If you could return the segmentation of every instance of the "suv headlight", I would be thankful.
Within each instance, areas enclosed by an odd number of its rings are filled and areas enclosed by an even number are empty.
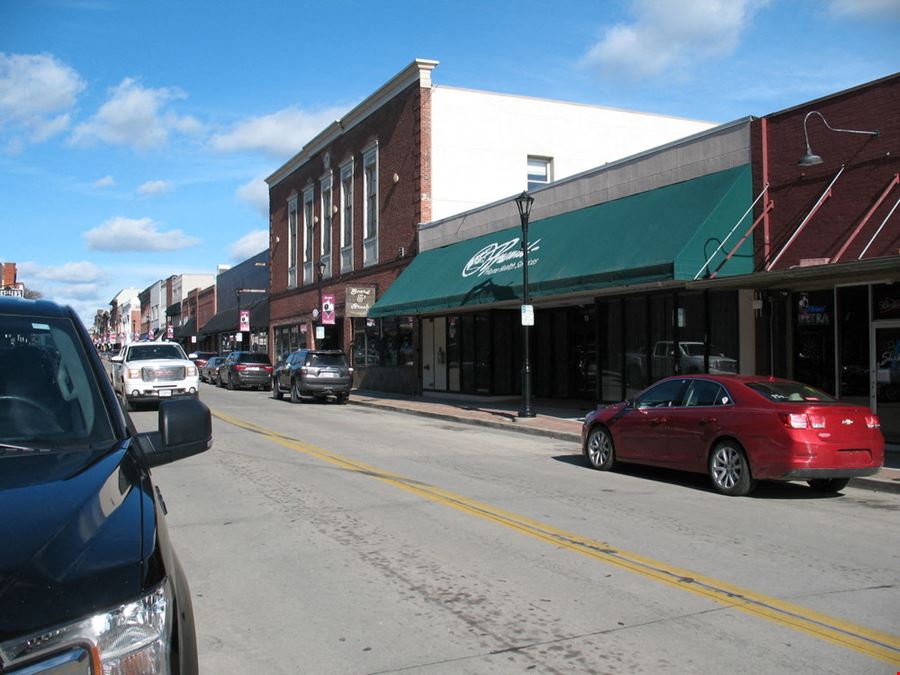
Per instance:
[[[137,379],[141,378],[141,368],[130,368],[126,370],[128,379]]]
[[[98,675],[147,675],[159,673],[165,675],[170,674],[171,620],[171,593],[167,580],[155,590],[136,600],[70,625],[0,645],[0,652],[10,661],[9,665],[40,659],[43,654],[58,653],[69,647],[73,649],[85,648],[89,651],[94,673]]]
[[[186,367],[186,375],[189,377],[193,377],[197,376],[197,368],[194,366],[189,366],[191,367]]]

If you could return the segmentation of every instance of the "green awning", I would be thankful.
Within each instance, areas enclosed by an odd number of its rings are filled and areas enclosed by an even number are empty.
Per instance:
[[[532,222],[529,226],[529,291],[533,298],[650,282],[692,279],[746,212],[752,201],[751,169],[748,164],[576,211]],[[418,254],[368,313],[373,317],[421,314],[522,299],[521,228],[514,227]],[[720,271],[719,277],[753,272],[752,239],[748,239],[737,253]],[[749,226],[745,223],[710,264],[713,270]]]

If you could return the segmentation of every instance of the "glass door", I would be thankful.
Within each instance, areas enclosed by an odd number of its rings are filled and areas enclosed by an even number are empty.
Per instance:
[[[874,361],[872,369],[874,375],[871,384],[875,406],[873,406],[880,419],[882,431],[888,443],[900,443],[900,321],[873,323],[873,351]]]

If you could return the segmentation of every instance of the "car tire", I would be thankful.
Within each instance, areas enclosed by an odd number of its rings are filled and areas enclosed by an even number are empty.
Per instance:
[[[273,381],[271,388],[272,398],[276,400],[283,400],[283,392],[281,391],[277,381]]]
[[[616,462],[615,457],[614,443],[608,428],[601,426],[596,426],[589,433],[584,452],[591,467],[598,470],[607,471],[613,468]]]
[[[216,386],[222,388],[220,387],[224,387],[224,383],[222,379],[220,374],[217,373],[216,378]]]
[[[808,485],[815,490],[822,492],[833,493],[839,493],[849,484],[850,478],[828,478],[826,479],[812,479],[807,481]]]
[[[756,481],[752,476],[751,469],[743,448],[736,441],[722,441],[715,446],[709,456],[708,469],[711,482],[716,491],[728,496],[744,496],[750,493],[756,486]]]
[[[291,403],[302,403],[302,398],[297,380],[295,379],[291,379],[290,397]]]
[[[339,404],[347,404],[347,403],[349,399],[349,394],[344,393],[346,394],[340,394],[336,399]]]
[[[228,376],[227,383],[227,388],[232,391],[236,389],[233,374],[229,374]]]

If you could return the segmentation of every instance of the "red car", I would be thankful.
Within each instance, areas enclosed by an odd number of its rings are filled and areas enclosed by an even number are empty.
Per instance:
[[[708,474],[716,491],[733,496],[747,495],[759,480],[806,480],[813,489],[839,493],[853,477],[875,475],[883,465],[885,443],[877,416],[865,407],[846,404],[807,385],[793,381],[757,376],[721,375],[675,376],[659,381],[629,401],[599,408],[586,416],[582,431],[583,453],[593,468],[609,471],[617,461],[651,465]]]

